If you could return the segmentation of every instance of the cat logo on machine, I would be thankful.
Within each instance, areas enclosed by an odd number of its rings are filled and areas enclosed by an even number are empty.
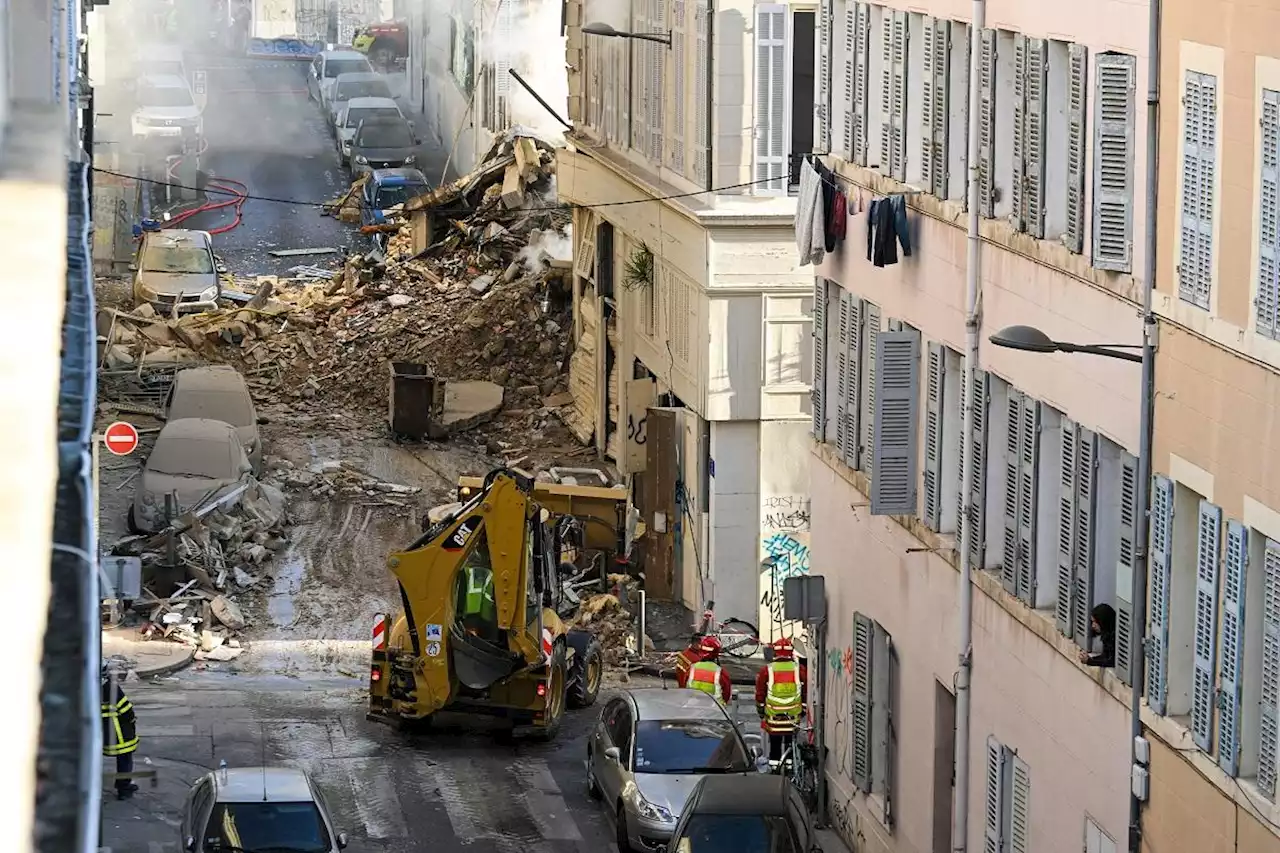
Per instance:
[[[443,546],[446,551],[458,551],[465,547],[471,536],[478,527],[481,520],[479,516],[472,516],[461,523],[457,529],[447,538]]]

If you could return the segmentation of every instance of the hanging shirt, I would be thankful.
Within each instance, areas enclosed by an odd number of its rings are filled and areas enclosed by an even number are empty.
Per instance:
[[[867,260],[872,262],[874,266],[881,267],[898,263],[897,249],[900,244],[904,257],[911,257],[911,247],[906,212],[905,199],[900,195],[873,200],[869,208],[867,230]]]
[[[836,190],[833,212],[834,228],[837,243],[843,242],[846,238],[848,217],[847,204],[847,197],[843,191]]]
[[[800,265],[820,263],[825,255],[825,231],[823,211],[822,179],[810,160],[806,158],[800,166],[800,183],[795,220],[795,231]]]

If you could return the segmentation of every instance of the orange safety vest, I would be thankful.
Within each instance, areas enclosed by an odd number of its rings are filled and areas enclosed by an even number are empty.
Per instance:
[[[688,688],[711,694],[719,702],[723,701],[720,692],[720,678],[721,668],[715,663],[708,661],[700,661],[690,669]]]

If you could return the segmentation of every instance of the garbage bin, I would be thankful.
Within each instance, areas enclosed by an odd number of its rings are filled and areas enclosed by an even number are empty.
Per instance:
[[[444,397],[444,382],[436,380],[426,365],[408,362],[389,362],[389,409],[388,424],[393,436],[417,440],[436,437],[443,419]]]

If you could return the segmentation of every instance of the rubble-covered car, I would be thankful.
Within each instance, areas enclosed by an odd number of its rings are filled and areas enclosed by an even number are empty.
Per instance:
[[[365,97],[392,98],[391,91],[384,76],[375,72],[346,72],[337,77],[328,96],[326,106],[327,115],[330,125],[335,125],[340,111],[352,99]]]
[[[350,49],[324,50],[310,63],[308,74],[308,95],[323,106],[326,102],[329,91],[340,74],[351,72],[370,72],[374,70],[367,57],[360,53]]]
[[[208,502],[223,496],[247,480],[252,468],[235,428],[224,422],[206,419],[186,418],[169,422],[161,431],[143,469],[127,519],[130,530],[140,532],[158,532],[166,527],[165,495],[176,495],[176,502],[170,508],[174,517],[199,508]]]
[[[342,164],[348,166],[353,137],[361,122],[366,119],[393,118],[399,117],[407,119],[393,98],[371,97],[357,97],[348,101],[338,113],[334,126],[334,133]],[[413,122],[409,121],[410,130],[413,130]]]
[[[175,311],[180,314],[214,309],[221,295],[220,264],[213,251],[211,235],[207,232],[181,229],[142,232],[134,265],[133,295],[136,302],[150,304],[158,314],[169,316]]]
[[[380,169],[395,169],[413,165],[416,160],[416,153],[419,142],[408,122],[404,119],[381,118],[363,120],[354,135],[351,151],[351,166],[353,174],[358,177]]]
[[[409,200],[428,192],[430,188],[426,177],[420,170],[409,168],[394,169],[379,169],[372,172],[362,191],[361,218],[362,227],[385,225],[387,221],[387,211],[399,207]],[[374,232],[375,243],[384,249],[388,238],[387,232]]]
[[[186,79],[177,74],[147,76],[140,79],[136,88],[137,107],[131,117],[132,134],[136,140],[153,140],[160,139],[177,141],[186,136],[198,136],[202,134],[202,111],[197,104]]]
[[[182,369],[175,376],[166,400],[166,419],[170,421],[195,418],[221,421],[235,427],[255,474],[261,471],[263,453],[255,406],[243,375],[227,364]]]

